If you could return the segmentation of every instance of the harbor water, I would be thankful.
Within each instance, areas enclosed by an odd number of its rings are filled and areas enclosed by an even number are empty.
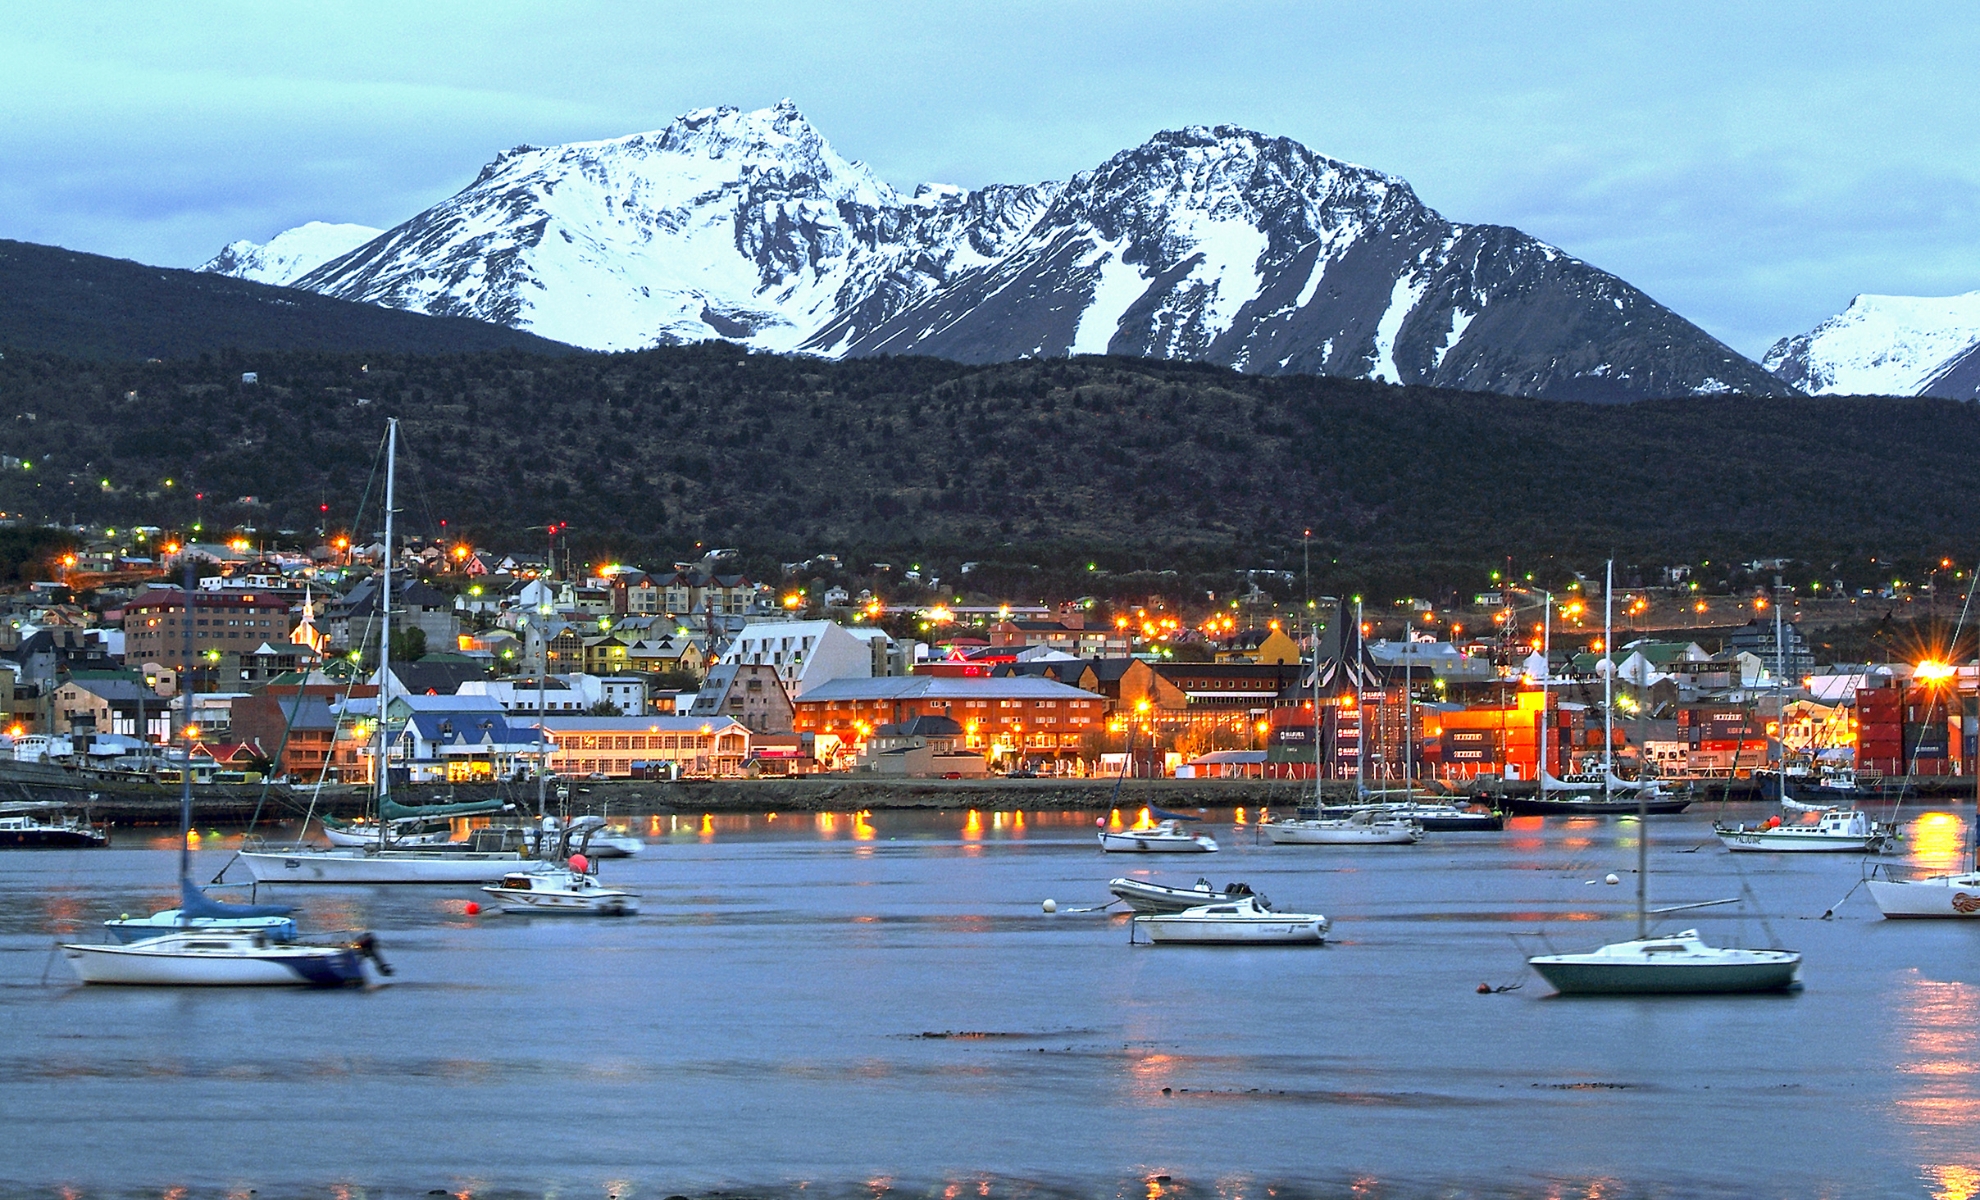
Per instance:
[[[52,947],[58,938],[102,940],[101,920],[175,903],[173,837],[125,830],[110,850],[0,854],[0,1110],[6,1114],[0,1195],[62,1197],[456,1197],[883,1196],[1200,1198],[1980,1196],[1980,922],[1884,922],[1861,889],[1857,855],[1729,855],[1710,834],[1711,811],[1651,821],[1651,905],[1745,897],[1745,903],[1663,917],[1720,945],[1791,946],[1806,955],[1801,992],[1759,997],[1624,999],[1554,998],[1523,960],[1634,936],[1635,821],[1520,818],[1499,834],[1431,834],[1415,847],[1271,847],[1229,811],[1207,814],[1221,851],[1197,856],[1101,855],[1091,814],[980,812],[654,818],[643,856],[603,863],[605,881],[643,892],[644,912],[621,920],[468,914],[473,887],[288,889],[308,928],[371,927],[397,975],[361,992],[80,988]],[[1122,873],[1175,882],[1246,880],[1278,908],[1329,915],[1334,939],[1318,949],[1135,947],[1120,913],[1081,913]],[[1911,810],[1897,872],[1958,865],[1972,810]],[[196,853],[202,879],[227,864],[235,839],[214,830]]]

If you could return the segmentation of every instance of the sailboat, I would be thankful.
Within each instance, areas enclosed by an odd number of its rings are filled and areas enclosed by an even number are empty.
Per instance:
[[[1612,566],[1605,589],[1605,614],[1603,650],[1605,748],[1601,770],[1576,774],[1560,780],[1548,771],[1547,737],[1550,723],[1547,707],[1543,699],[1540,734],[1540,756],[1534,796],[1508,798],[1507,806],[1514,814],[1574,816],[1644,814],[1668,815],[1684,811],[1691,804],[1688,797],[1670,795],[1655,779],[1627,781],[1615,776],[1613,762],[1613,702],[1612,599],[1607,593],[1613,582]],[[1549,593],[1547,606],[1545,655],[1550,653],[1551,623],[1551,597]],[[1543,696],[1551,683],[1551,658],[1541,681]]]
[[[191,879],[191,689],[189,673],[182,675],[186,731],[182,780],[179,877],[182,905],[137,922],[125,917],[109,924],[118,942],[63,944],[60,950],[83,984],[182,986],[245,986],[294,985],[324,987],[355,986],[366,983],[364,963],[369,958],[383,974],[390,974],[371,934],[363,932],[325,944],[295,941],[292,911],[288,906],[225,903],[208,898]],[[185,621],[189,660],[193,581],[190,563],[187,568]]]
[[[1802,959],[1799,952],[1780,949],[1717,948],[1705,944],[1695,929],[1660,937],[1650,937],[1647,898],[1649,822],[1639,818],[1636,911],[1638,936],[1630,940],[1603,946],[1591,952],[1532,956],[1528,964],[1562,995],[1732,994],[1786,990],[1795,985]],[[1733,902],[1712,901],[1701,904],[1680,905],[1658,910],[1660,914]],[[1638,818],[1647,816],[1649,804],[1646,794],[1638,792]],[[1612,592],[1613,562],[1609,563],[1605,607]]]
[[[1274,845],[1336,845],[1413,844],[1422,840],[1423,828],[1405,816],[1396,815],[1391,804],[1365,804],[1369,794],[1365,775],[1366,745],[1360,654],[1361,604],[1357,598],[1353,641],[1356,647],[1353,675],[1357,726],[1357,753],[1356,804],[1340,815],[1328,816],[1322,793],[1322,766],[1319,640],[1315,629],[1310,701],[1314,717],[1314,788],[1311,805],[1297,812],[1294,819],[1263,821],[1258,827]]]
[[[494,837],[479,836],[466,846],[403,846],[380,841],[361,846],[337,846],[327,850],[307,846],[244,848],[238,856],[257,883],[384,884],[493,883],[533,861],[500,832]],[[380,638],[378,711],[373,746],[373,767],[379,815],[387,821],[396,807],[391,800],[389,709],[391,695],[390,648],[398,419],[390,418],[387,431],[384,548],[379,596]]]

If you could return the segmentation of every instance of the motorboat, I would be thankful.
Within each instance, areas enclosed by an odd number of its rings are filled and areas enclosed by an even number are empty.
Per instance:
[[[1166,819],[1151,827],[1118,831],[1102,830],[1097,837],[1104,853],[1191,853],[1214,852],[1220,847],[1211,835],[1192,833],[1179,820]]]
[[[277,905],[241,905],[215,901],[187,878],[181,878],[181,907],[159,911],[144,917],[132,917],[127,914],[104,922],[104,927],[121,943],[132,943],[182,931],[244,933],[259,934],[274,942],[285,943],[296,940],[297,928],[290,907]]]
[[[1980,872],[1936,876],[1915,880],[1869,879],[1866,885],[1873,901],[1885,918],[1980,918]]]
[[[1148,914],[1175,913],[1208,904],[1232,903],[1256,895],[1248,885],[1240,882],[1226,884],[1221,891],[1215,889],[1207,878],[1201,878],[1191,887],[1176,887],[1127,878],[1115,878],[1108,883],[1110,892],[1137,913]]]
[[[337,847],[328,850],[294,847],[270,849],[243,849],[238,856],[257,883],[339,884],[448,884],[492,882],[532,861],[519,850],[483,850],[445,847],[415,848]]]
[[[1730,851],[1817,852],[1864,853],[1880,851],[1899,836],[1895,825],[1873,821],[1862,811],[1831,809],[1821,811],[1815,822],[1789,823],[1775,817],[1755,826],[1715,824],[1715,833]]]
[[[482,887],[483,891],[496,899],[505,913],[617,916],[636,914],[639,907],[640,893],[621,889],[609,888],[602,884],[583,856],[573,856],[568,867],[533,872],[515,872],[504,876],[499,883]]]
[[[0,849],[54,849],[99,848],[109,845],[107,832],[63,810],[63,806],[55,802],[19,801],[0,805]]]
[[[644,849],[644,842],[629,832],[623,825],[613,826],[602,816],[579,817],[570,823],[574,837],[581,829],[590,835],[583,851],[592,859],[633,857]],[[542,836],[554,838],[562,834],[564,828],[555,817],[546,817],[542,824]]]
[[[1248,896],[1231,903],[1199,905],[1176,913],[1138,915],[1132,918],[1135,930],[1145,930],[1152,944],[1211,945],[1258,945],[1321,944],[1330,925],[1327,917],[1316,914],[1282,913],[1273,910],[1256,896]]]
[[[1412,844],[1422,840],[1424,829],[1410,820],[1379,817],[1372,811],[1361,811],[1350,817],[1265,822],[1258,825],[1274,845],[1365,845]]]
[[[1694,929],[1662,937],[1641,938],[1607,945],[1589,953],[1540,955],[1529,959],[1529,965],[1562,995],[1720,994],[1780,991],[1796,985],[1802,955],[1791,950],[1714,948],[1705,944]]]
[[[62,951],[81,983],[164,986],[302,986],[327,988],[360,986],[367,982],[364,963],[369,958],[384,975],[391,971],[378,955],[375,940],[368,934],[330,944],[304,944],[276,940],[261,931],[185,929],[131,943],[63,944]]]
[[[399,847],[429,847],[454,844],[451,828],[443,825],[439,828],[419,828],[420,822],[415,821],[402,824],[395,822],[386,827],[384,837],[388,845]],[[329,817],[324,817],[319,820],[326,840],[334,847],[362,847],[378,845],[380,839],[379,827],[373,822],[341,822]]]

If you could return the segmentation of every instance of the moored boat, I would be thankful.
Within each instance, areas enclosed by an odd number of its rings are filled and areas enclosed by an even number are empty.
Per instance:
[[[618,916],[637,914],[639,907],[640,893],[622,889],[608,888],[589,870],[583,855],[572,857],[569,867],[534,872],[514,872],[504,876],[499,883],[482,887],[483,891],[496,899],[505,913]]]
[[[1146,932],[1151,943],[1199,945],[1262,945],[1321,944],[1331,922],[1321,914],[1277,913],[1253,895],[1228,904],[1201,905],[1178,913],[1139,915],[1132,918],[1135,928]]]
[[[1258,826],[1274,845],[1406,845],[1422,841],[1423,829],[1412,821],[1404,819],[1379,818],[1371,811],[1363,811],[1349,817],[1333,819],[1267,821]]]
[[[1193,853],[1214,852],[1220,847],[1211,835],[1191,833],[1178,820],[1165,820],[1150,828],[1115,831],[1103,830],[1098,835],[1099,845],[1106,853]]]
[[[1899,834],[1894,825],[1873,821],[1863,812],[1851,810],[1823,810],[1816,821],[1804,823],[1785,823],[1776,818],[1756,826],[1715,824],[1715,833],[1728,850],[1736,852],[1816,852],[1861,853],[1880,851]]]
[[[368,957],[389,975],[369,934],[332,945],[309,945],[278,941],[261,932],[185,929],[128,944],[66,944],[61,950],[80,981],[89,984],[169,986],[285,986],[336,987],[361,986],[366,980],[364,962]]]
[[[1663,937],[1643,938],[1607,945],[1589,953],[1540,955],[1528,959],[1533,969],[1562,995],[1729,994],[1786,990],[1796,983],[1802,955],[1790,950],[1717,948],[1706,945],[1694,929]]]
[[[104,922],[104,927],[121,943],[133,943],[181,931],[245,933],[261,935],[274,942],[291,942],[297,937],[297,928],[288,905],[242,905],[216,901],[209,897],[189,879],[181,877],[181,906],[134,919],[127,914]]]
[[[53,802],[18,801],[0,804],[0,849],[57,849],[100,848],[108,845],[108,836],[105,831],[65,811],[63,805]]]
[[[1377,819],[1410,821],[1426,832],[1500,831],[1504,828],[1504,815],[1484,807],[1466,807],[1440,802],[1379,801],[1365,804],[1330,805],[1317,811],[1308,806],[1302,806],[1295,815],[1300,819],[1338,819],[1351,817],[1365,812]]]
[[[1207,878],[1200,878],[1194,886],[1185,888],[1126,878],[1117,878],[1109,882],[1109,889],[1118,899],[1127,903],[1134,912],[1146,914],[1174,913],[1208,904],[1233,903],[1255,894],[1246,883],[1228,883],[1221,891],[1214,889]]]
[[[1936,876],[1915,880],[1869,879],[1866,885],[1872,899],[1884,917],[1894,919],[1921,918],[1980,918],[1980,871]]]

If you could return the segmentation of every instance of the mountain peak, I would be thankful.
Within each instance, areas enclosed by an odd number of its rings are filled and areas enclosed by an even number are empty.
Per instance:
[[[1814,394],[1913,395],[1932,389],[1933,380],[1955,359],[1980,342],[1980,290],[1952,296],[1934,297],[1857,294],[1843,311],[1826,319],[1805,333],[1781,339],[1763,356],[1762,366],[1791,385]]]

